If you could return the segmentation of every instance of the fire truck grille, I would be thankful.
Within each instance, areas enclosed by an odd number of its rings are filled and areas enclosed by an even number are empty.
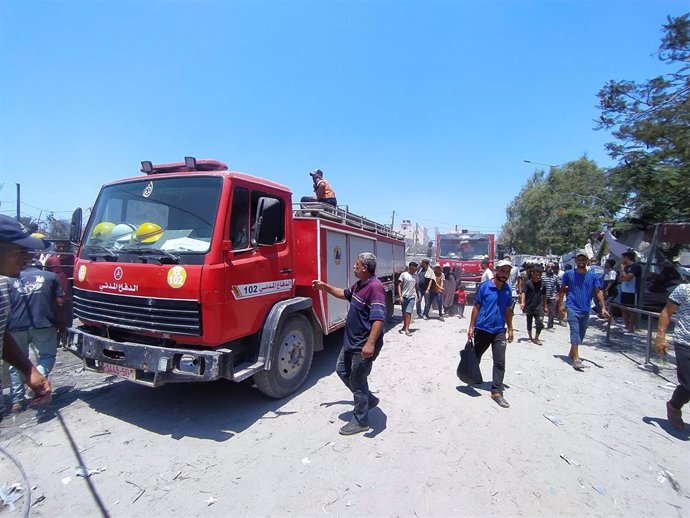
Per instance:
[[[201,336],[200,303],[194,300],[177,300],[143,297],[123,296],[89,291],[74,287],[74,310],[75,316],[82,320],[99,323],[124,329],[174,334]]]

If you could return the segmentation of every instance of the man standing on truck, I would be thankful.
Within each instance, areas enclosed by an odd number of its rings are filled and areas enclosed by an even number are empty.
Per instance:
[[[354,410],[352,419],[338,431],[342,435],[350,435],[369,431],[368,416],[369,409],[378,405],[379,399],[370,393],[367,376],[371,373],[372,366],[383,345],[383,329],[386,318],[386,295],[384,286],[375,275],[376,267],[376,255],[366,252],[359,255],[353,267],[354,274],[358,281],[349,289],[338,288],[318,280],[312,280],[312,288],[324,291],[336,297],[350,302],[346,322],[342,346],[336,366],[336,372],[354,396]]]
[[[337,203],[335,192],[327,181],[323,177],[323,173],[320,169],[316,169],[309,173],[313,181],[313,189],[317,197],[308,197],[306,196],[301,198],[301,202],[317,202],[326,203],[336,207]]]
[[[15,220],[5,215],[0,215],[0,351],[2,359],[19,370],[26,377],[28,386],[36,393],[32,404],[36,405],[47,404],[50,400],[52,391],[49,381],[34,366],[17,345],[6,327],[10,309],[10,281],[7,277],[16,277],[31,258],[29,250],[42,250],[47,247],[42,240],[30,236],[30,232]],[[2,404],[0,401],[0,420],[2,420],[3,412]],[[2,388],[0,383],[0,393]]]

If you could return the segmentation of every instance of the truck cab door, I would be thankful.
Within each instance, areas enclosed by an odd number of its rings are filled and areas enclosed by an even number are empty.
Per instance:
[[[225,278],[228,301],[226,319],[233,331],[234,338],[247,336],[259,330],[269,310],[278,301],[294,295],[294,278],[287,231],[287,204],[284,197],[277,193],[273,193],[256,188],[236,186],[233,190],[229,239],[232,247],[227,256]]]

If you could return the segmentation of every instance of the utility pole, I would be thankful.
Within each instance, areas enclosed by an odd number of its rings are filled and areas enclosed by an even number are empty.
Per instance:
[[[394,230],[395,211],[396,210],[393,210],[391,224],[391,230]]]
[[[16,182],[16,217],[17,221],[20,221],[20,205],[21,191],[20,184]]]

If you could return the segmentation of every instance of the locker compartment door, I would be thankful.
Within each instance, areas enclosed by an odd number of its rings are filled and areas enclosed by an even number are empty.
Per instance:
[[[341,288],[348,288],[353,283],[349,280],[352,263],[348,263],[347,246],[347,235],[329,230],[326,233],[326,246],[324,250],[326,257],[326,261],[327,283],[333,286]],[[327,308],[327,323],[329,328],[335,324],[345,321],[347,315],[349,303],[347,301],[328,295]]]

